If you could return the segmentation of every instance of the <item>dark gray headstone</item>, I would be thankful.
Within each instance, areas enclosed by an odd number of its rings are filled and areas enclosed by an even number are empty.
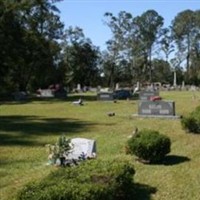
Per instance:
[[[113,94],[112,92],[101,92],[97,94],[97,98],[98,100],[107,101],[112,101],[114,99]]]
[[[173,101],[140,101],[139,103],[138,114],[141,115],[147,115],[168,116],[175,116],[175,102]]]
[[[141,100],[151,100],[149,99],[153,96],[159,96],[159,91],[155,90],[143,90],[145,91],[140,91],[139,98]]]

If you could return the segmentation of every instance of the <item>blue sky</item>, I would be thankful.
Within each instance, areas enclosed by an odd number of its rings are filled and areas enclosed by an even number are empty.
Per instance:
[[[110,29],[102,22],[106,19],[104,16],[105,12],[110,12],[116,15],[121,11],[130,12],[134,17],[140,15],[144,12],[150,9],[156,10],[165,20],[165,26],[168,26],[176,15],[180,12],[187,9],[196,10],[200,9],[200,0],[138,0],[64,0],[56,4],[60,11],[61,21],[64,22],[66,28],[70,26],[78,26],[83,29],[85,36],[91,39],[94,45],[99,46],[103,51],[106,47],[105,42],[111,38],[111,34]]]

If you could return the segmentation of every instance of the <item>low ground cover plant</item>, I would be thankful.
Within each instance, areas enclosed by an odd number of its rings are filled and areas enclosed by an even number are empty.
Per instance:
[[[144,130],[137,131],[127,142],[127,147],[126,145],[127,153],[128,153],[136,155],[139,159],[141,161],[149,163],[154,163],[161,162],[166,155],[170,152],[171,141],[170,140],[167,136],[161,134],[157,131],[153,130],[142,129]]]
[[[131,163],[126,162],[108,161],[103,161],[91,160],[75,167],[59,168],[41,181],[37,182],[30,183],[23,188],[18,194],[17,200],[51,200],[58,199],[81,200],[122,200],[127,200],[132,199],[134,193],[133,176],[135,171]]]

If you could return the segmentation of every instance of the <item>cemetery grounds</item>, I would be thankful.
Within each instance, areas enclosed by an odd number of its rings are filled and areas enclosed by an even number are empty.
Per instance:
[[[136,183],[140,184],[145,188],[144,192],[153,187],[155,191],[149,198],[138,197],[134,198],[140,200],[144,199],[163,200],[196,200],[200,199],[200,135],[187,133],[181,128],[180,120],[147,118],[147,119],[132,117],[132,114],[137,113],[138,108],[138,104],[137,100],[125,100],[117,101],[117,103],[96,101],[96,95],[91,93],[83,95],[84,106],[74,106],[71,101],[78,99],[81,94],[71,95],[65,100],[40,100],[24,102],[0,102],[0,200],[10,200],[15,199],[16,194],[24,185],[30,181],[41,179],[48,175],[52,171],[59,169],[53,166],[46,166],[47,160],[46,144],[54,144],[60,135],[64,134],[68,138],[81,137],[91,139],[95,139],[97,143],[97,159],[102,160],[116,159],[116,161],[121,158],[129,160],[133,162],[136,172],[134,179]],[[152,165],[143,164],[135,160],[135,157],[125,154],[125,143],[135,128],[136,126],[140,129],[147,128],[157,130],[161,133],[170,137],[172,143],[171,150],[166,163],[162,164]],[[176,115],[183,115],[187,114],[200,104],[200,93],[196,92],[196,96],[195,100],[192,92],[169,91],[171,92],[161,92],[160,95],[166,100],[171,100],[175,101],[176,111]],[[107,116],[107,112],[115,112],[115,116],[111,117]]]

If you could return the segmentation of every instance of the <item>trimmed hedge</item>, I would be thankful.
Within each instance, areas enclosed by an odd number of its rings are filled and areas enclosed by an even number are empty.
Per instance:
[[[65,168],[60,168],[39,182],[34,182],[27,185],[18,193],[17,200],[81,200],[129,200],[133,199],[134,192],[133,181],[133,176],[135,172],[134,168],[129,162],[99,161],[93,160],[82,163],[78,166]]]
[[[148,130],[144,129],[145,130],[138,131],[135,135],[134,133],[133,137],[128,140],[127,145],[128,152],[137,156],[141,161],[149,163],[156,163],[161,161],[170,151],[171,142],[169,138],[167,136],[163,135],[156,131],[152,130]]]
[[[181,124],[183,128],[184,129],[189,132],[196,133],[200,133],[200,106],[198,106],[193,112],[189,113],[189,115],[182,118],[181,120]]]

